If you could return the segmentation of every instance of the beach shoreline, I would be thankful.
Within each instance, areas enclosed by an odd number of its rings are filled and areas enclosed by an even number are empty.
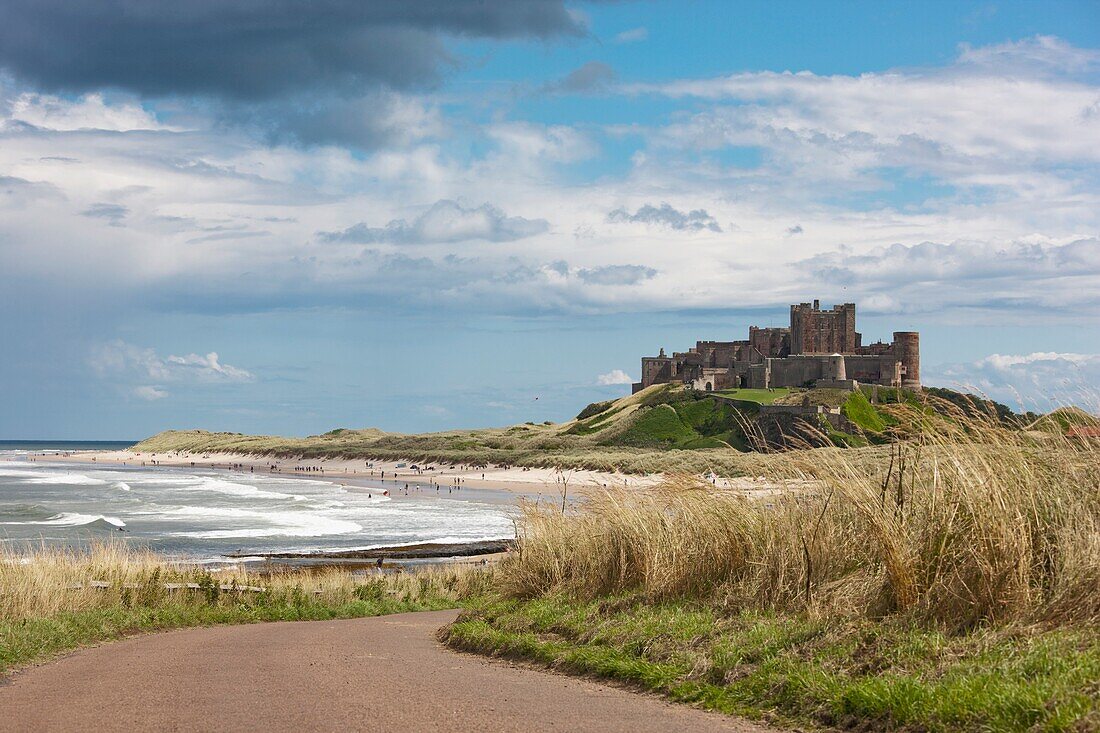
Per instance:
[[[473,466],[458,464],[417,464],[412,461],[334,458],[281,458],[233,453],[150,452],[130,450],[44,451],[23,455],[26,461],[90,467],[223,472],[235,482],[258,481],[268,477],[331,484],[350,492],[379,495],[398,502],[411,501],[453,500],[498,505],[510,514],[523,504],[576,507],[590,490],[606,488],[641,492],[659,486],[667,477],[663,474],[629,475],[582,470],[560,470],[539,467]],[[387,568],[444,561],[458,564],[496,562],[515,549],[515,537],[452,542],[447,540],[400,541],[362,546],[267,550],[243,540],[234,551],[218,551],[219,562],[307,567],[341,566],[346,568],[373,567],[380,559]],[[805,488],[805,482],[744,477],[709,480],[715,488],[766,501],[770,495]]]
[[[199,453],[185,452],[156,453],[128,450],[107,451],[74,451],[27,456],[29,460],[43,460],[104,465],[152,466],[221,469],[234,472],[257,473],[295,478],[320,479],[353,486],[360,482],[370,482],[371,488],[379,484],[388,488],[410,486],[494,490],[529,496],[561,496],[563,483],[568,490],[585,487],[651,487],[665,478],[658,473],[640,476],[583,470],[493,466],[477,467],[461,464],[424,463],[411,460],[386,460],[366,458],[290,458],[228,453]]]
[[[469,489],[500,492],[533,499],[557,497],[590,488],[621,488],[644,489],[660,485],[667,476],[659,473],[637,475],[578,469],[488,465],[479,468],[468,464],[426,463],[410,459],[334,458],[294,458],[232,453],[196,453],[184,451],[157,453],[128,449],[108,451],[74,451],[27,456],[31,461],[40,458],[44,460],[105,465],[152,466],[219,469],[240,473],[258,473],[295,478],[321,479],[348,486],[393,489],[408,486]],[[715,487],[757,494],[790,488],[789,482],[778,482],[760,477],[713,478],[709,479]]]

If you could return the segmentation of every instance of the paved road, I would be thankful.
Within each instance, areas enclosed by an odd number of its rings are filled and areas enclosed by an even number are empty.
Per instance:
[[[746,722],[667,703],[660,699],[596,683],[449,651],[435,641],[435,630],[454,619],[456,612],[448,611],[326,622],[275,623],[176,631],[134,638],[78,652],[54,662],[19,673],[0,686],[0,731],[246,731],[430,731],[434,733],[477,731],[669,731],[732,731],[762,733],[765,729]]]

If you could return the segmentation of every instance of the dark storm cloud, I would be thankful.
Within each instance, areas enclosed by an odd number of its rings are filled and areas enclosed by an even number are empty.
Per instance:
[[[0,0],[0,66],[38,87],[51,90],[85,91],[103,88],[120,88],[147,95],[198,94],[253,101],[318,88],[354,93],[372,87],[408,88],[436,83],[441,66],[455,63],[442,42],[443,35],[477,38],[548,38],[584,35],[585,29],[566,9],[563,0],[406,0],[400,3],[387,0],[194,0],[168,3],[139,0],[99,0],[91,3],[65,0]]]

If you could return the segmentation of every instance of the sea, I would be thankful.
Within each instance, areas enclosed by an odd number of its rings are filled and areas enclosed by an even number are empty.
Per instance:
[[[514,537],[514,520],[517,510],[515,499],[494,491],[440,488],[413,485],[406,496],[403,482],[358,479],[354,482],[199,468],[98,465],[60,461],[55,456],[65,452],[124,449],[133,442],[84,441],[0,441],[0,545],[17,552],[36,546],[85,547],[96,542],[121,541],[153,550],[171,559],[210,564],[260,559],[259,554],[331,552],[426,543],[465,543]]]

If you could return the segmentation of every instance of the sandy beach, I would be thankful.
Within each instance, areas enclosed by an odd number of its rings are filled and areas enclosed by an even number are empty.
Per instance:
[[[284,458],[228,453],[193,453],[185,451],[162,453],[123,450],[119,451],[81,451],[46,455],[42,459],[110,465],[200,467],[250,473],[266,473],[283,476],[322,479],[353,485],[360,481],[392,483],[396,486],[408,485],[450,487],[503,491],[526,496],[561,496],[563,483],[569,492],[597,487],[648,488],[660,483],[665,478],[663,474],[632,475],[577,469],[559,469],[535,467],[500,466],[474,467],[460,464],[420,463],[410,460],[379,460],[367,458]],[[782,487],[774,481],[759,477],[709,478],[716,487],[756,494],[765,494],[794,487],[787,481]]]

